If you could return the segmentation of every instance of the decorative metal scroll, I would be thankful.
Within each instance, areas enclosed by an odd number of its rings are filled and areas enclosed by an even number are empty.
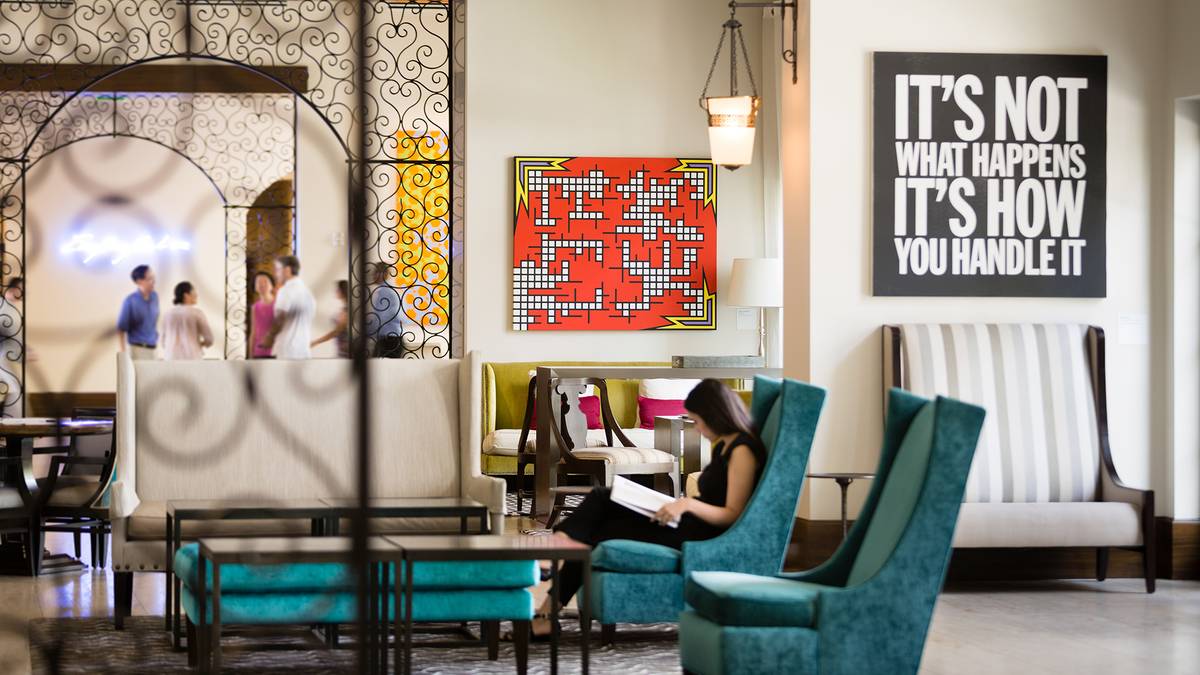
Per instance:
[[[222,97],[186,99],[165,94],[136,100],[146,108],[121,114],[122,101],[89,91],[143,63],[231,64],[263,73],[312,108],[338,139],[350,163],[368,162],[368,216],[350,227],[365,227],[372,245],[364,251],[368,279],[357,273],[360,261],[347,259],[352,299],[365,293],[400,296],[400,308],[369,303],[366,339],[381,356],[448,357],[462,351],[463,193],[462,151],[456,138],[462,131],[463,1],[421,2],[326,0],[93,0],[0,1],[0,195],[1,274],[4,280],[23,275],[26,255],[24,181],[32,162],[65,140],[113,130],[122,120],[134,127],[177,106],[189,108],[193,125],[164,133],[160,143],[174,148],[180,141],[202,155],[212,150],[206,144],[229,136],[194,132],[202,100],[219,108]],[[5,398],[8,411],[21,407],[25,351],[22,309],[0,305],[0,332],[5,358],[0,360],[0,394],[10,380],[22,387]],[[279,173],[260,175],[245,165],[213,168],[213,181],[269,184]],[[54,88],[49,66],[71,66],[85,75],[74,89]],[[238,186],[223,194],[235,212],[249,205],[254,188]],[[365,129],[356,128],[360,67],[365,85]],[[227,313],[244,327],[244,313],[245,295],[227,302]],[[231,332],[228,356],[239,356],[245,338]],[[361,7],[366,30],[364,55],[356,53]],[[226,214],[232,228],[244,221],[245,212]],[[286,79],[279,70],[304,73],[300,81]],[[233,250],[229,255],[244,264],[245,252]],[[11,329],[3,329],[5,316],[15,316]],[[118,122],[103,117],[116,111]],[[230,142],[227,155],[239,149]]]

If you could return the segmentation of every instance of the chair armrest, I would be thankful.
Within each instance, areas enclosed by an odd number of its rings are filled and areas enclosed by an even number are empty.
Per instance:
[[[465,497],[475,500],[488,507],[489,512],[496,514],[505,514],[505,482],[502,478],[480,475],[463,477],[463,492]]]

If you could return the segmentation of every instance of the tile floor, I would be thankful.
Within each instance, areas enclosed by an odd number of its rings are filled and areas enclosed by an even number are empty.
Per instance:
[[[1007,673],[1193,673],[1200,672],[1200,582],[1161,581],[1156,595],[1145,595],[1141,580],[1108,580],[959,586],[947,589],[940,600],[934,616],[922,668],[922,673],[981,675]],[[85,571],[37,578],[0,576],[0,673],[24,673],[30,670],[26,623],[36,617],[109,616],[112,603],[111,574]],[[135,614],[161,614],[163,594],[162,575],[135,575],[134,610]],[[48,540],[51,551],[68,551],[71,543],[64,535]]]

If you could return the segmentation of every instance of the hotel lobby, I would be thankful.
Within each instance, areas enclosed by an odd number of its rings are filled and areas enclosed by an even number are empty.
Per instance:
[[[821,674],[1196,673],[1200,667],[1200,165],[1200,4],[1191,0],[605,0],[0,0],[0,438],[0,673],[563,673]]]

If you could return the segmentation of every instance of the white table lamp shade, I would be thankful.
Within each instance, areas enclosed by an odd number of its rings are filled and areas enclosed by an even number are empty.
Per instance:
[[[738,307],[781,307],[783,303],[782,276],[782,267],[781,260],[777,258],[734,258],[729,287],[725,299],[728,305]]]

